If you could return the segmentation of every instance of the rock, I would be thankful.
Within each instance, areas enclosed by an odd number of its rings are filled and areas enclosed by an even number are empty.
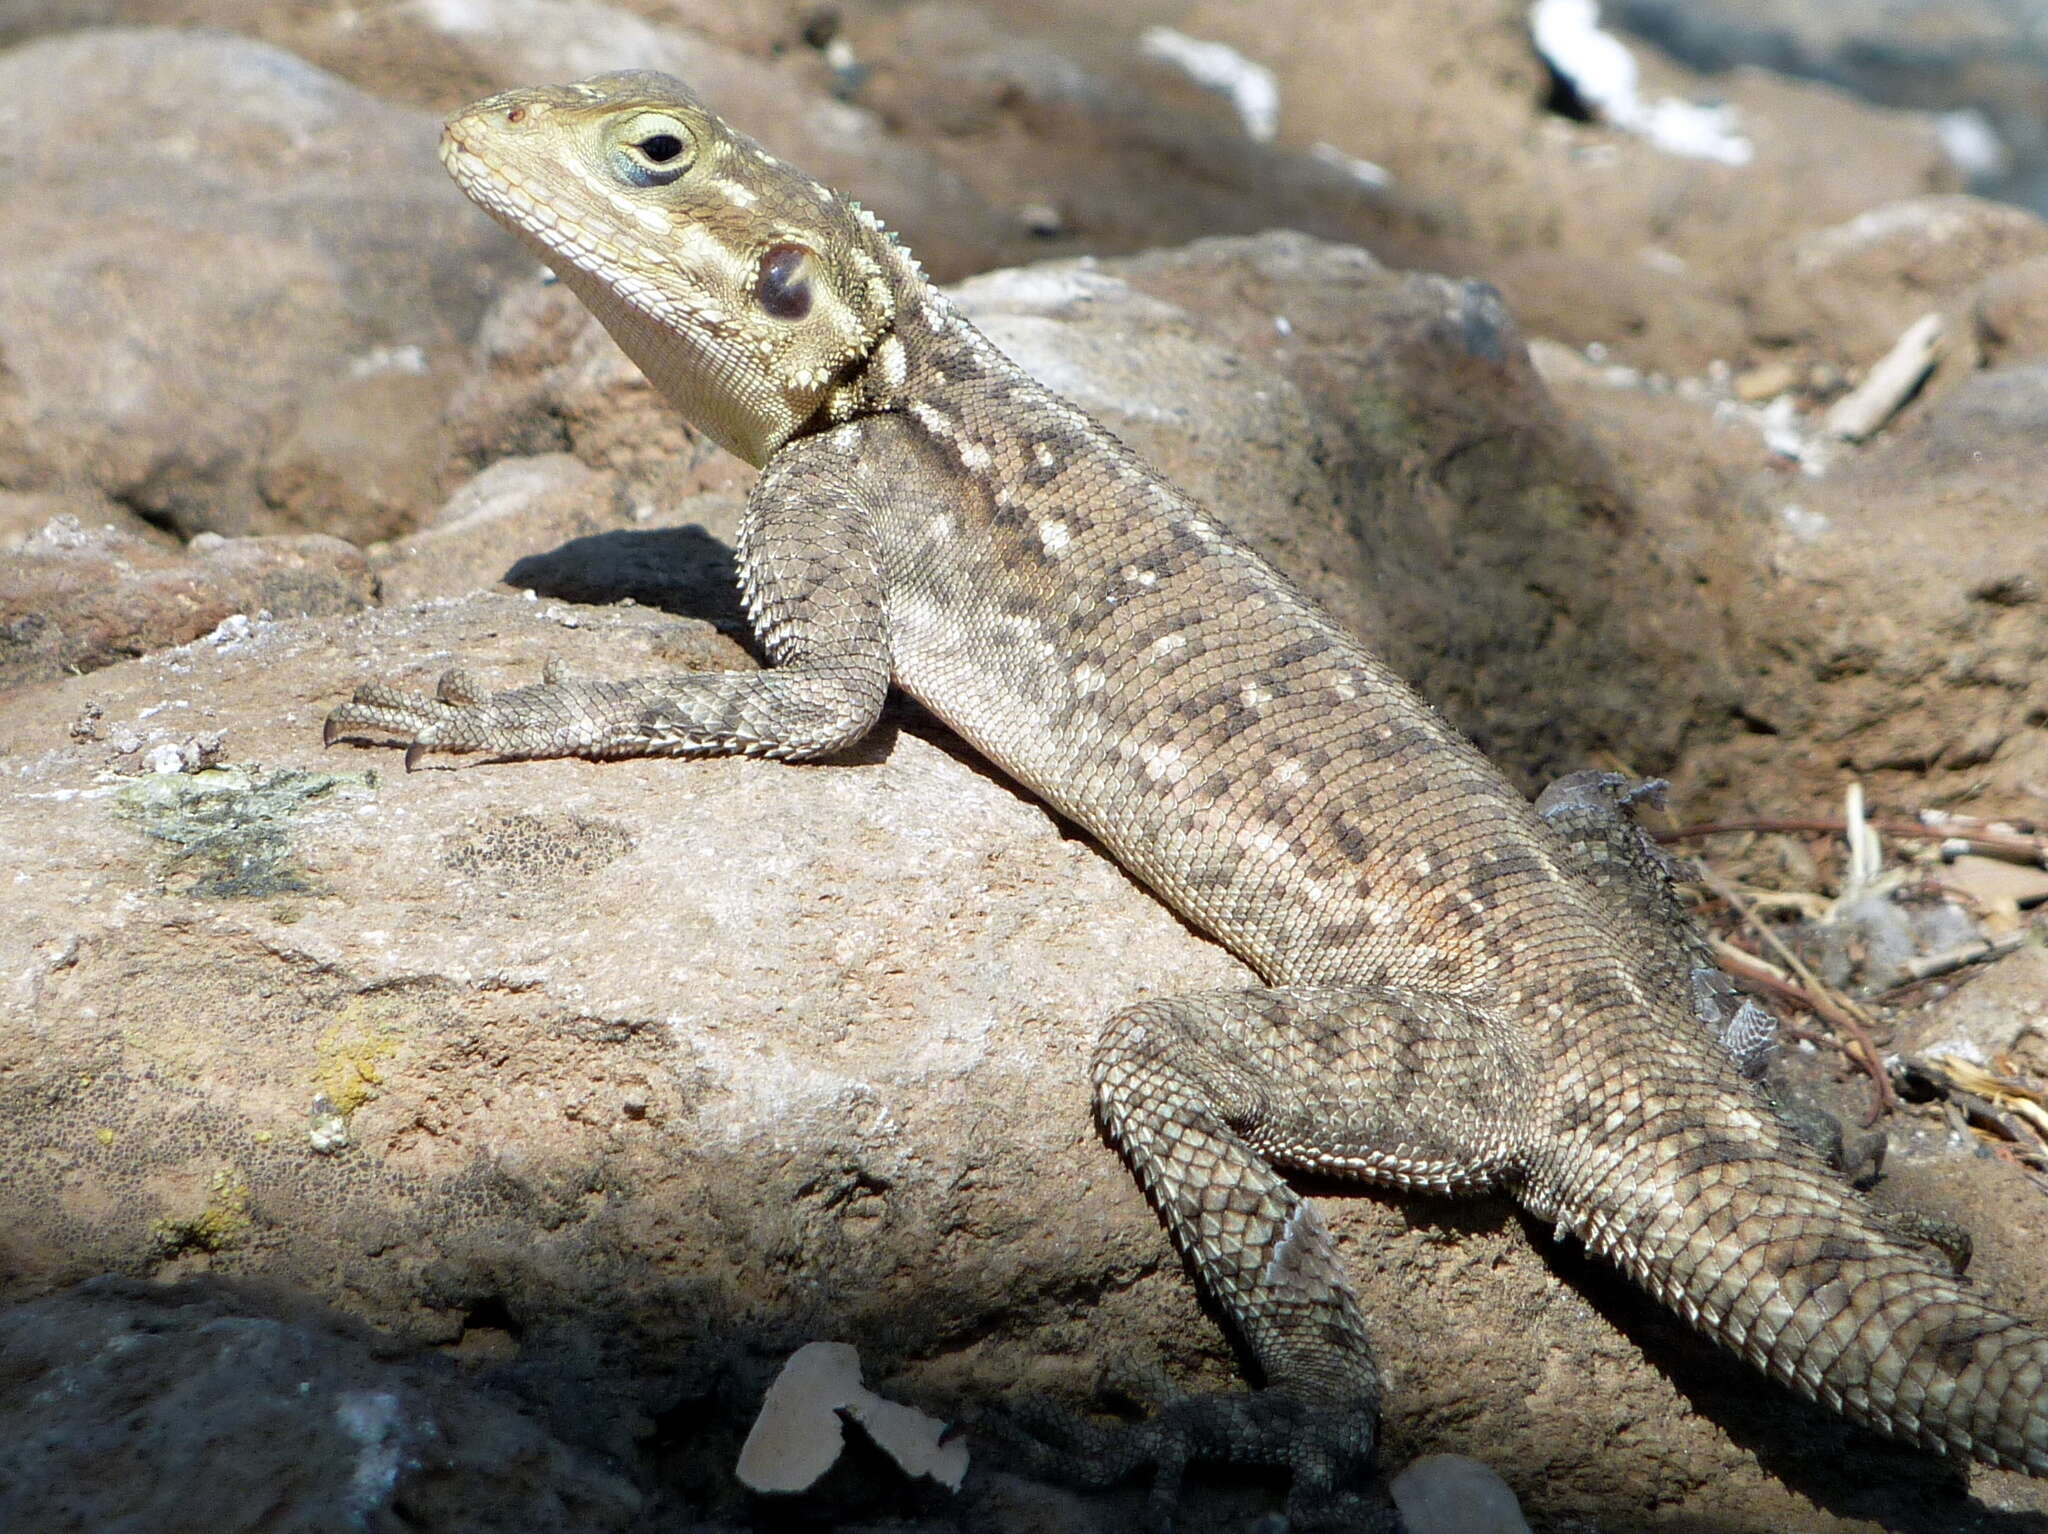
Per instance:
[[[1528,1534],[1528,1525],[1511,1490],[1494,1471],[1479,1461],[1456,1455],[1428,1455],[1412,1462],[1393,1478],[1390,1488],[1407,1534]]]
[[[503,1334],[501,1377],[555,1437],[579,1451],[631,1457],[643,1417],[704,1396],[722,1370],[753,1380],[800,1341],[825,1335],[857,1343],[879,1390],[948,1416],[1022,1385],[1085,1394],[1104,1353],[1162,1360],[1190,1387],[1233,1388],[1237,1372],[1140,1195],[1092,1127],[1083,1068],[1100,1017],[1138,997],[1245,984],[1250,977],[1017,793],[914,733],[897,729],[834,768],[746,762],[539,763],[363,778],[389,758],[320,751],[318,716],[364,675],[422,684],[456,656],[494,685],[529,678],[546,650],[584,674],[631,674],[663,666],[691,626],[632,609],[586,609],[571,628],[545,605],[480,596],[456,603],[261,626],[240,643],[169,652],[20,694],[0,716],[0,757],[17,765],[0,813],[0,1120],[28,1127],[0,1156],[10,1295],[30,1295],[91,1272],[252,1274],[333,1299],[412,1344]],[[1700,1364],[1672,1332],[1625,1338],[1498,1207],[1337,1198],[1327,1206],[1388,1363],[1391,1455],[1425,1446],[1477,1451],[1545,1507],[1622,1509],[1647,1481],[1699,1508],[1739,1501],[1792,1527],[1792,1505],[1713,1424],[1730,1411],[1896,1488],[1947,1473],[1840,1429],[1732,1366]],[[112,730],[148,731],[204,702],[236,768],[106,792],[107,745],[68,732],[89,697]],[[724,1498],[748,1411],[718,1409],[668,1459],[668,1497]],[[349,1145],[320,1155],[308,1135],[340,1112]],[[1625,1287],[1571,1267],[1606,1305]]]
[[[2048,255],[2038,255],[2000,266],[1980,281],[1974,290],[1975,318],[1988,363],[2001,367],[2048,361]]]
[[[421,529],[379,550],[378,563],[383,600],[393,605],[441,597],[456,597],[503,580],[521,551],[550,549],[574,537],[596,533],[626,521],[617,503],[615,476],[595,472],[567,453],[501,459],[462,485]]]
[[[1967,308],[1971,289],[1991,271],[2048,252],[2048,223],[2021,209],[1963,196],[1917,197],[1870,209],[1844,222],[1794,237],[1762,260],[1763,280],[1756,295],[1759,329],[1780,341],[1797,342],[1838,363],[1866,367],[1876,363],[1907,328],[1931,309]],[[1947,366],[1949,376],[1965,375],[1975,360],[1966,355]],[[1972,333],[1973,325],[1950,326],[1957,339]]]
[[[1827,770],[1859,772],[1877,803],[1899,793],[1911,804],[1937,767],[1969,773],[1989,793],[2023,795],[2048,765],[2048,631],[2026,593],[2048,573],[2048,532],[2027,489],[2036,472],[2048,472],[2041,445],[2048,422],[2048,367],[2034,366],[1974,374],[1817,480],[1758,480],[1749,492],[1767,513],[1797,505],[1800,521],[1783,520],[1770,558],[1773,574],[1744,620],[1772,638],[1750,690],[1748,707],[1799,731],[1799,739],[1763,748],[1783,764],[1797,755]],[[1759,756],[1762,737],[1736,743],[1744,756]]]
[[[1233,104],[1146,50],[1144,17],[1133,11],[1092,14],[1087,7],[1050,7],[1034,15],[942,0],[910,7],[847,8],[842,38],[864,73],[854,98],[901,127],[993,207],[1008,210],[1011,224],[992,257],[949,277],[1061,255],[1118,253],[1177,245],[1205,235],[1252,234],[1277,226],[1413,257],[1440,236],[1437,203],[1359,176],[1355,162],[1315,154],[1306,142],[1290,150],[1248,134]],[[925,225],[913,209],[890,217],[924,257]],[[1050,203],[1058,216],[1049,223],[1036,215]],[[1055,179],[1046,173],[1055,160],[1064,168]]]
[[[1228,0],[1206,0],[1178,14],[1176,28],[1235,46],[1276,71],[1281,99],[1281,143],[1322,143],[1386,168],[1399,186],[1456,203],[1435,246],[1402,258],[1437,270],[1478,271],[1501,283],[1532,332],[1626,347],[1628,361],[1668,372],[1698,372],[1711,357],[1742,363],[1730,350],[1755,285],[1755,250],[1841,220],[1883,201],[1952,190],[1961,184],[1926,119],[1870,108],[1829,90],[1747,71],[1705,81],[1638,47],[1644,95],[1716,100],[1730,106],[1755,150],[1755,161],[1740,168],[1673,155],[1619,129],[1540,116],[1549,80],[1530,43],[1527,5],[1506,0],[1457,8],[1390,6],[1331,8],[1314,0],[1288,0],[1251,11]],[[1576,267],[1588,277],[1575,310],[1569,290],[1549,274]],[[1641,331],[1582,335],[1596,324],[1633,322]]]
[[[360,1323],[261,1291],[205,1280],[169,1286],[103,1278],[0,1314],[0,1523],[46,1534],[107,1534],[146,1527],[164,1534],[239,1534],[287,1528],[313,1534],[396,1534],[400,1529],[465,1534],[520,1530],[613,1530],[639,1526],[642,1496],[615,1471],[547,1436],[502,1395],[480,1387],[444,1361],[400,1362]]]
[[[2036,943],[2023,947],[1956,988],[1915,1021],[1910,1035],[1898,1042],[1902,1054],[1955,1054],[1984,1066],[2004,1057],[2037,1079],[2048,1078],[2048,948]]]
[[[509,242],[452,196],[435,161],[432,118],[380,102],[278,50],[221,33],[81,31],[25,44],[0,56],[10,152],[0,171],[0,212],[14,252],[0,272],[0,485],[86,485],[186,535],[318,531],[366,540],[401,527],[433,501],[443,442],[436,423],[493,280],[518,266]],[[133,159],[138,121],[154,123],[148,167],[109,200],[107,169]],[[80,324],[84,314],[119,316],[119,322]]]
[[[0,691],[110,664],[115,660],[182,644],[209,633],[233,615],[285,618],[354,612],[372,604],[375,593],[368,565],[359,550],[337,538],[315,535],[227,539],[204,534],[187,550],[147,528],[139,532],[110,521],[91,528],[66,513],[0,553]]]
[[[1249,977],[1028,800],[911,728],[887,731],[840,764],[549,762],[365,777],[390,757],[320,751],[319,716],[365,676],[423,685],[457,659],[495,686],[533,678],[544,653],[595,676],[737,663],[713,628],[644,611],[478,596],[338,618],[256,625],[233,643],[159,654],[20,694],[0,720],[17,792],[0,804],[0,1119],[35,1126],[0,1162],[15,1296],[99,1271],[250,1274],[333,1298],[407,1342],[479,1347],[548,1432],[579,1451],[637,1459],[649,1415],[699,1424],[655,1478],[663,1506],[722,1507],[748,1412],[721,1406],[804,1339],[855,1342],[879,1390],[949,1417],[1026,1384],[1086,1399],[1106,1354],[1158,1361],[1189,1387],[1235,1388],[1237,1363],[1203,1314],[1144,1201],[1092,1126],[1083,1066],[1099,1019],[1137,997],[1245,984]],[[1489,572],[1627,558],[1627,512],[1548,410],[1497,299],[1470,285],[1391,274],[1358,254],[1283,235],[1121,264],[1014,274],[963,295],[1009,343],[1237,508],[1300,506],[1254,524],[1276,550],[1329,590],[1374,571],[1344,535],[1368,526],[1385,562],[1360,610],[1396,623],[1488,622]],[[1817,1467],[1897,1488],[1937,1484],[1947,1472],[1841,1430],[1731,1365],[1700,1363],[1652,1321],[1643,1343],[1601,1317],[1626,1287],[1536,1244],[1497,1207],[1338,1199],[1330,1215],[1388,1360],[1390,1456],[1446,1447],[1480,1452],[1542,1509],[1620,1517],[1648,1484],[1691,1507],[1797,1527],[1797,1502],[1715,1424],[1758,1416]],[[533,507],[638,471],[510,464],[473,487],[407,559],[478,559]],[[108,789],[116,733],[151,753],[202,703],[228,767]],[[1435,598],[1401,594],[1407,568],[1446,561]]]
[[[1747,317],[1733,298],[1716,290],[1711,278],[1676,261],[1616,260],[1611,253],[1582,254],[1540,249],[1505,258],[1491,273],[1523,328],[1580,347],[1597,344],[1676,372],[1701,373],[1714,361],[1742,357],[1751,350]]]
[[[1191,5],[1172,22],[1272,70],[1280,95],[1272,143],[1173,70],[1137,61],[1142,15],[1076,0],[1030,10],[735,3],[314,6],[235,0],[208,18],[299,49],[352,87],[244,38],[128,31],[47,37],[0,59],[13,107],[0,191],[20,255],[0,278],[0,580],[42,568],[14,545],[69,512],[128,610],[227,557],[194,528],[333,528],[366,545],[388,606],[347,618],[363,568],[301,555],[343,598],[317,616],[227,621],[191,645],[163,602],[143,656],[10,693],[0,719],[0,1230],[0,1295],[33,1300],[94,1272],[250,1275],[340,1305],[386,1331],[380,1361],[443,1348],[575,1463],[629,1466],[649,1527],[738,1526],[759,1517],[732,1479],[742,1435],[776,1362],[812,1337],[857,1343],[878,1391],[954,1421],[1020,1387],[1128,1410],[1127,1374],[1237,1389],[1240,1369],[1089,1115],[1083,1063],[1103,1013],[1134,998],[1249,978],[910,707],[845,761],[484,765],[400,775],[394,755],[317,748],[324,711],[364,678],[532,680],[546,654],[589,676],[743,665],[729,546],[751,475],[678,424],[562,288],[542,286],[432,167],[433,115],[489,87],[619,62],[669,61],[790,158],[873,202],[941,272],[1290,224],[1353,242],[1275,235],[1005,273],[962,290],[989,327],[1360,626],[1526,783],[1610,757],[1676,774],[1686,815],[1808,808],[1854,770],[1889,807],[1960,795],[2000,813],[2048,779],[2040,390],[2031,370],[2027,230],[1830,260],[1777,311],[1757,308],[1755,256],[1956,182],[1930,122],[1755,75],[1705,82],[1642,53],[1647,91],[1728,97],[1758,149],[1748,168],[1683,163],[1612,129],[1550,114],[1522,5]],[[1451,1448],[1498,1467],[1542,1525],[1953,1528],[1955,1473],[1846,1428],[1716,1355],[1626,1284],[1493,1205],[1335,1197],[1324,1201],[1388,1365],[1387,1463]],[[1727,384],[1766,357],[1797,368],[1797,409],[1839,389],[1828,336],[1907,290],[1925,273],[1974,340],[1891,427],[1814,478],[1783,459]],[[1124,1528],[1143,1489],[1081,1497],[975,1471],[955,1503],[861,1472],[859,1439],[802,1512],[834,1527]],[[2038,1315],[2039,1196],[2019,1185],[1979,1230],[1980,1265]],[[191,13],[171,0],[62,1],[5,30]],[[1270,1489],[1221,1476],[1193,1492],[1251,1521],[1276,1506]],[[1975,1496],[2025,1516],[2044,1488],[1978,1471]],[[149,121],[148,175],[110,204],[106,167],[135,161],[134,122]],[[1547,389],[1520,341],[1528,324],[1606,355],[1548,346]]]

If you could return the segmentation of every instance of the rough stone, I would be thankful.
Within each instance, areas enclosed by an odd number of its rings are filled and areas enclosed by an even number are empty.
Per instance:
[[[37,1534],[264,1534],[391,1534],[424,1528],[456,1534],[519,1530],[599,1533],[638,1526],[640,1494],[616,1472],[552,1439],[504,1395],[479,1385],[446,1361],[398,1362],[363,1324],[274,1293],[205,1279],[169,1285],[101,1278],[0,1314],[0,1523]]]
[[[0,163],[0,216],[12,253],[0,274],[0,484],[26,489],[86,485],[186,535],[319,530],[363,540],[402,526],[432,502],[443,444],[435,424],[495,277],[514,268],[511,243],[467,210],[434,163],[432,119],[380,101],[273,48],[221,34],[112,29],[51,36],[0,54],[8,154]]]
[[[358,548],[337,538],[317,534],[229,539],[204,534],[187,549],[145,526],[139,530],[111,520],[89,528],[73,515],[62,513],[10,547],[0,544],[0,692],[197,639],[235,614],[281,618],[346,613],[370,606],[376,594],[368,565]]]

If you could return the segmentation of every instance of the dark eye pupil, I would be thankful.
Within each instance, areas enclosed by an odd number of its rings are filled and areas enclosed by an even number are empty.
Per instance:
[[[772,316],[787,321],[801,320],[809,313],[812,305],[812,288],[805,271],[812,252],[806,247],[796,244],[780,244],[770,248],[761,258],[757,282],[757,297],[763,309]]]
[[[656,164],[665,164],[675,159],[682,153],[683,145],[679,137],[671,134],[654,134],[638,142],[636,146],[647,159]]]

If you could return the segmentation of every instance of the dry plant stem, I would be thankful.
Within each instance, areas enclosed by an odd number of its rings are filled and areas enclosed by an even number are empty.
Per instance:
[[[1883,835],[1928,841],[1965,843],[1972,851],[2048,868],[2048,836],[1961,830],[1900,821],[1871,821],[1867,824]],[[1846,834],[1849,825],[1844,818],[1769,818],[1694,824],[1651,833],[1660,845],[1710,835],[1736,832]]]
[[[2001,957],[2026,945],[2031,935],[2028,930],[2023,929],[1995,939],[1984,939],[1936,954],[1928,955],[1909,961],[1904,967],[1907,979],[1893,990],[1974,964]]]
[[[1862,1064],[1873,1080],[1873,1105],[1865,1120],[1866,1128],[1897,1104],[1883,1063],[1869,1032],[1870,1022],[1849,1000],[1823,983],[1804,963],[1755,913],[1743,897],[1712,873],[1701,868],[1701,883],[1735,910],[1742,922],[1773,950],[1798,979],[1807,992],[1803,1002],[1820,1017],[1852,1040],[1856,1049],[1845,1051]]]

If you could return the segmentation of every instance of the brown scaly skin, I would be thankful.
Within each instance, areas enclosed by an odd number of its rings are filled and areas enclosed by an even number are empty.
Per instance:
[[[1864,1423],[1944,1453],[2048,1474],[2048,1337],[1987,1304],[1919,1249],[1895,1237],[1785,1129],[1737,1068],[1755,1052],[1697,979],[1693,949],[1614,892],[1655,888],[1556,832],[1392,673],[1211,517],[987,344],[870,217],[767,155],[662,75],[621,74],[491,97],[450,119],[442,156],[465,191],[545,257],[687,418],[763,470],[740,537],[745,596],[773,669],[599,683],[559,679],[487,697],[457,674],[434,700],[369,685],[331,715],[327,733],[374,729],[426,750],[505,756],[828,755],[866,732],[892,683],[919,699],[1004,770],[1086,829],[1159,896],[1254,967],[1268,989],[1146,1003],[1108,1022],[1094,1063],[1098,1110],[1182,1249],[1255,1354],[1266,1388],[1251,1395],[1181,1402],[1094,1460],[1105,1471],[1154,1462],[1162,1508],[1190,1455],[1292,1466],[1294,1512],[1314,1518],[1347,1510],[1341,1483],[1371,1459],[1380,1393],[1363,1323],[1320,1218],[1274,1168],[1312,1169],[1445,1193],[1498,1187],[1608,1257],[1703,1330],[1778,1379]]]

